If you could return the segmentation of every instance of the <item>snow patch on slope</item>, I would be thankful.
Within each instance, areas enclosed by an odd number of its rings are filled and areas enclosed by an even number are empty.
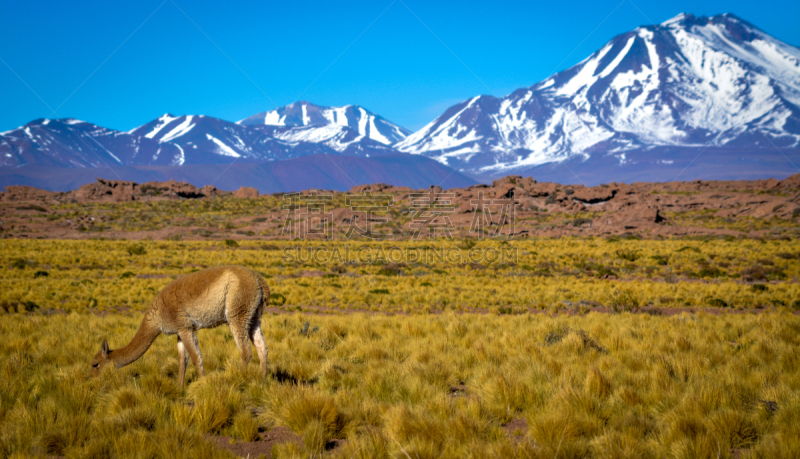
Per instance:
[[[218,148],[217,152],[222,155],[234,157],[238,158],[242,156],[230,147],[220,140],[214,137],[209,134],[206,134],[206,139],[210,140],[216,144]]]
[[[158,141],[163,142],[168,142],[186,134],[195,126],[192,123],[193,115],[188,115],[181,123],[170,131],[163,137]]]

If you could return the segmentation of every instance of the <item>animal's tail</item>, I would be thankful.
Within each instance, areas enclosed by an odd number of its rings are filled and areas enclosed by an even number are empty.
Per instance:
[[[260,274],[256,273],[255,274],[262,291],[262,297],[260,306],[262,314],[268,306],[270,299],[270,290],[264,278]]]

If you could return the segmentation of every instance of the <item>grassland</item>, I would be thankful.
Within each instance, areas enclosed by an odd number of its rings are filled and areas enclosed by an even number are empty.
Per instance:
[[[633,238],[564,238],[509,241],[407,241],[395,243],[255,241],[2,240],[0,251],[0,457],[55,456],[82,457],[229,457],[208,440],[209,435],[231,436],[238,442],[254,440],[260,432],[284,425],[299,435],[301,441],[275,446],[272,457],[518,457],[522,458],[709,457],[796,457],[800,448],[800,321],[800,243],[794,240],[720,239],[644,241]],[[88,362],[106,336],[114,349],[132,338],[144,310],[157,291],[179,275],[219,264],[243,264],[264,274],[272,290],[271,309],[264,318],[264,334],[270,350],[269,378],[260,381],[255,363],[243,368],[229,331],[223,327],[198,333],[208,376],[200,381],[190,368],[187,390],[176,385],[178,365],[174,338],[160,337],[144,357],[128,367],[88,379]],[[445,260],[386,259],[394,246],[402,253],[424,248],[463,254],[473,250],[506,250],[516,258],[495,262],[450,263]],[[359,253],[353,263],[294,262],[287,252],[322,248]],[[336,449],[325,450],[330,439],[345,439]]]
[[[6,456],[51,455],[77,457],[225,457],[203,438],[207,434],[228,435],[241,440],[253,440],[260,430],[282,424],[300,434],[302,442],[275,446],[274,457],[580,457],[729,457],[743,453],[748,457],[793,457],[800,448],[800,358],[798,354],[800,318],[785,312],[757,315],[685,314],[674,316],[589,314],[585,316],[497,315],[329,316],[270,316],[264,324],[271,353],[270,375],[265,382],[258,379],[256,365],[242,367],[228,331],[222,328],[199,333],[209,376],[197,382],[191,370],[189,388],[182,392],[176,383],[177,358],[173,339],[160,338],[146,356],[129,367],[88,380],[87,361],[102,335],[119,345],[133,334],[139,319],[112,315],[105,318],[74,312],[65,316],[9,315],[0,322],[3,339],[0,343],[0,452]],[[331,438],[347,439],[342,447],[326,453],[324,445]],[[524,426],[507,433],[502,426],[515,419],[525,419]]]
[[[121,308],[143,311],[156,292],[176,277],[211,265],[240,264],[259,271],[268,279],[274,295],[273,306],[286,310],[311,307],[335,311],[367,310],[388,313],[407,313],[445,311],[503,311],[557,310],[569,307],[630,309],[640,307],[726,307],[736,309],[767,307],[800,308],[800,242],[777,240],[691,240],[643,241],[635,239],[563,238],[496,243],[489,240],[472,245],[450,240],[387,243],[341,242],[257,242],[104,241],[0,240],[0,307],[6,310],[28,310],[101,311]],[[394,256],[427,250],[429,254],[451,254],[450,260],[429,255],[428,260],[412,261]],[[487,258],[476,263],[450,263],[454,257],[467,260],[471,251]],[[326,249],[326,257],[309,257],[310,250]],[[493,263],[489,253],[507,254]],[[329,262],[338,252],[342,257]]]

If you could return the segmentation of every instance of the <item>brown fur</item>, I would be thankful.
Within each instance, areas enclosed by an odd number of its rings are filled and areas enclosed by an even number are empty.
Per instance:
[[[130,343],[121,349],[111,350],[104,338],[100,351],[93,357],[91,374],[95,375],[111,363],[118,369],[142,357],[160,333],[177,335],[179,358],[179,380],[183,387],[186,366],[190,357],[200,377],[204,375],[202,357],[197,341],[196,330],[204,328],[212,328],[228,322],[244,364],[248,363],[252,356],[250,341],[254,344],[259,357],[261,374],[266,375],[268,350],[264,342],[261,326],[261,317],[269,300],[270,292],[265,280],[258,274],[247,268],[236,266],[223,266],[205,269],[176,279],[158,293],[146,313],[141,325]]]

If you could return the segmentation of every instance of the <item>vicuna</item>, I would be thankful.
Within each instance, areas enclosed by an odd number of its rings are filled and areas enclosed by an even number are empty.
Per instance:
[[[129,344],[122,348],[113,350],[109,348],[106,338],[102,341],[101,350],[92,358],[90,374],[94,376],[111,363],[117,368],[128,365],[142,356],[161,333],[171,335],[176,333],[179,358],[179,381],[183,387],[186,368],[190,357],[200,377],[204,376],[203,362],[196,334],[199,329],[216,327],[224,323],[228,323],[245,365],[252,357],[250,341],[254,344],[258,354],[262,376],[266,376],[268,351],[261,329],[261,316],[269,300],[270,292],[265,280],[257,273],[247,268],[236,266],[224,266],[205,269],[176,279],[159,292],[148,309],[138,330]]]

